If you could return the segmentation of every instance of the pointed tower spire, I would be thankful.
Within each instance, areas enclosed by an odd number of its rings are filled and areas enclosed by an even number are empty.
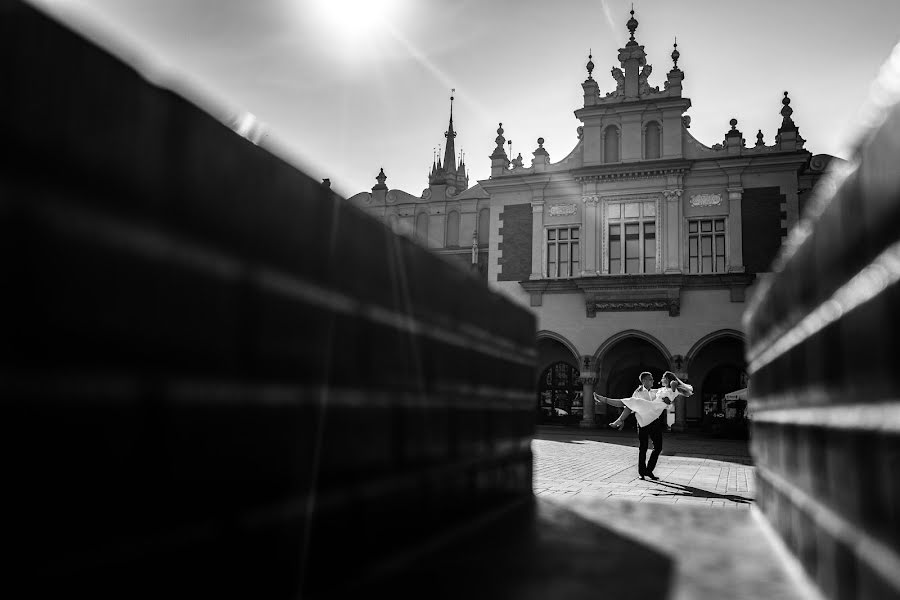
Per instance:
[[[451,90],[450,103],[450,112],[449,127],[445,135],[447,139],[447,144],[445,149],[443,165],[444,170],[449,174],[456,174],[456,157],[454,139],[457,135],[453,127],[453,104],[455,88]]]

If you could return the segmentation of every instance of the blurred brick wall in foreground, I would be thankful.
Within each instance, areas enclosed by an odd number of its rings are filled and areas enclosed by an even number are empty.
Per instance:
[[[775,265],[774,278],[762,284],[747,313],[751,408],[753,414],[752,451],[757,461],[758,504],[829,599],[880,599],[900,597],[900,345],[900,106],[884,109],[885,122],[862,137],[854,167],[823,180],[810,201],[804,221],[793,231]],[[894,91],[900,81],[900,46],[880,76],[892,78]]]
[[[8,472],[3,481],[8,505],[5,545],[16,555],[11,567],[35,595],[54,589],[94,596],[295,597],[298,592],[329,593],[401,567],[446,533],[485,514],[531,498],[535,319],[529,313],[488,290],[475,276],[443,261],[354,209],[299,171],[235,133],[175,93],[150,84],[129,66],[26,5],[6,0],[0,3],[5,158],[0,165],[0,268],[5,309],[0,315],[0,391]]]

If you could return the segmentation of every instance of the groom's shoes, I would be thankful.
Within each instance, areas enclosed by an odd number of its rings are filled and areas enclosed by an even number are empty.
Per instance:
[[[647,472],[649,473],[646,473],[646,476],[655,481],[660,479],[660,478],[651,472]]]

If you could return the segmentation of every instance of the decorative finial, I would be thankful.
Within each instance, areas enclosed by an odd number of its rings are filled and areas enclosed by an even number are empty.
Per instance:
[[[385,182],[387,178],[384,171],[382,166],[379,173],[376,177],[377,183],[372,189],[373,191],[378,190],[386,190],[387,188]]]
[[[729,123],[731,126],[731,131],[735,131],[736,130],[736,126],[738,123],[738,121],[734,118],[732,118],[729,122]]]
[[[586,68],[588,72],[588,79],[591,80],[592,78],[592,72],[594,68],[594,64],[592,61],[592,49],[589,49],[589,60],[586,66]]]
[[[793,110],[789,105],[791,101],[786,90],[782,102],[783,106],[780,112],[783,118],[782,124],[778,131],[779,135],[784,132],[791,131],[798,131],[796,126],[791,117]]]
[[[633,2],[632,4],[632,8],[630,12],[631,17],[627,23],[627,27],[630,32],[630,42],[635,42],[634,32],[638,26],[638,21],[634,17]]]
[[[505,138],[503,136],[504,131],[501,121],[497,130],[497,136],[495,139],[496,147],[493,152],[491,156],[492,159],[501,159],[505,157],[505,152],[503,146],[505,142]]]
[[[788,95],[788,91],[784,91],[784,97],[782,100],[783,107],[780,112],[782,116],[786,119],[790,119],[793,112],[789,105],[791,101]]]
[[[543,147],[544,139],[543,137],[539,137],[537,140],[537,142],[540,148],[542,148]]]
[[[764,136],[760,128],[756,136],[757,139],[756,144],[757,147],[761,147],[765,145],[763,138]]]
[[[674,69],[678,69],[677,63],[680,56],[680,54],[678,50],[677,49],[677,35],[675,38],[674,48],[672,53],[671,56],[673,60],[674,64]]]

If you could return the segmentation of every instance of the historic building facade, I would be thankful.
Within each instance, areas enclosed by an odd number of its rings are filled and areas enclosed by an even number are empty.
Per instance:
[[[464,245],[475,234],[489,283],[537,313],[539,357],[536,408],[543,418],[561,418],[591,426],[610,418],[588,401],[594,391],[614,397],[631,395],[640,372],[648,369],[657,377],[669,369],[695,386],[695,396],[676,402],[675,428],[707,425],[726,416],[741,417],[741,409],[724,402],[724,395],[747,385],[741,318],[749,289],[770,264],[831,157],[809,153],[792,116],[788,92],[780,100],[781,124],[770,146],[761,131],[749,147],[733,118],[722,142],[707,148],[689,133],[691,100],[682,95],[683,71],[679,69],[677,44],[671,55],[673,65],[660,88],[650,86],[651,64],[634,35],[638,25],[633,13],[627,25],[631,37],[619,52],[608,90],[592,77],[594,64],[589,56],[583,106],[574,111],[581,124],[573,151],[553,164],[539,137],[530,167],[506,155],[502,123],[497,131],[490,176],[470,189],[453,153],[452,109],[443,164],[436,161],[426,190],[420,198],[384,187],[382,177],[371,193],[358,194],[350,200],[440,252],[465,254]]]
[[[488,278],[490,283],[533,309],[539,317],[539,380],[538,409],[544,416],[571,415],[591,426],[607,415],[594,416],[594,402],[580,402],[595,390],[612,397],[631,395],[640,372],[647,369],[657,376],[670,369],[694,385],[696,394],[676,405],[676,427],[707,423],[716,415],[740,416],[740,411],[723,404],[724,394],[746,386],[742,316],[749,287],[766,271],[830,157],[810,155],[793,120],[787,91],[781,101],[781,123],[772,145],[766,145],[761,130],[750,148],[733,118],[721,144],[707,147],[690,135],[689,100],[681,94],[685,73],[679,69],[677,44],[662,90],[649,84],[651,69],[643,46],[634,39],[638,23],[633,14],[626,26],[631,34],[611,72],[613,84],[605,94],[592,75],[594,64],[589,56],[583,106],[574,112],[581,123],[575,148],[559,162],[552,164],[540,138],[530,167],[505,155],[502,125],[498,128],[490,178],[478,183],[491,197],[491,229]]]

